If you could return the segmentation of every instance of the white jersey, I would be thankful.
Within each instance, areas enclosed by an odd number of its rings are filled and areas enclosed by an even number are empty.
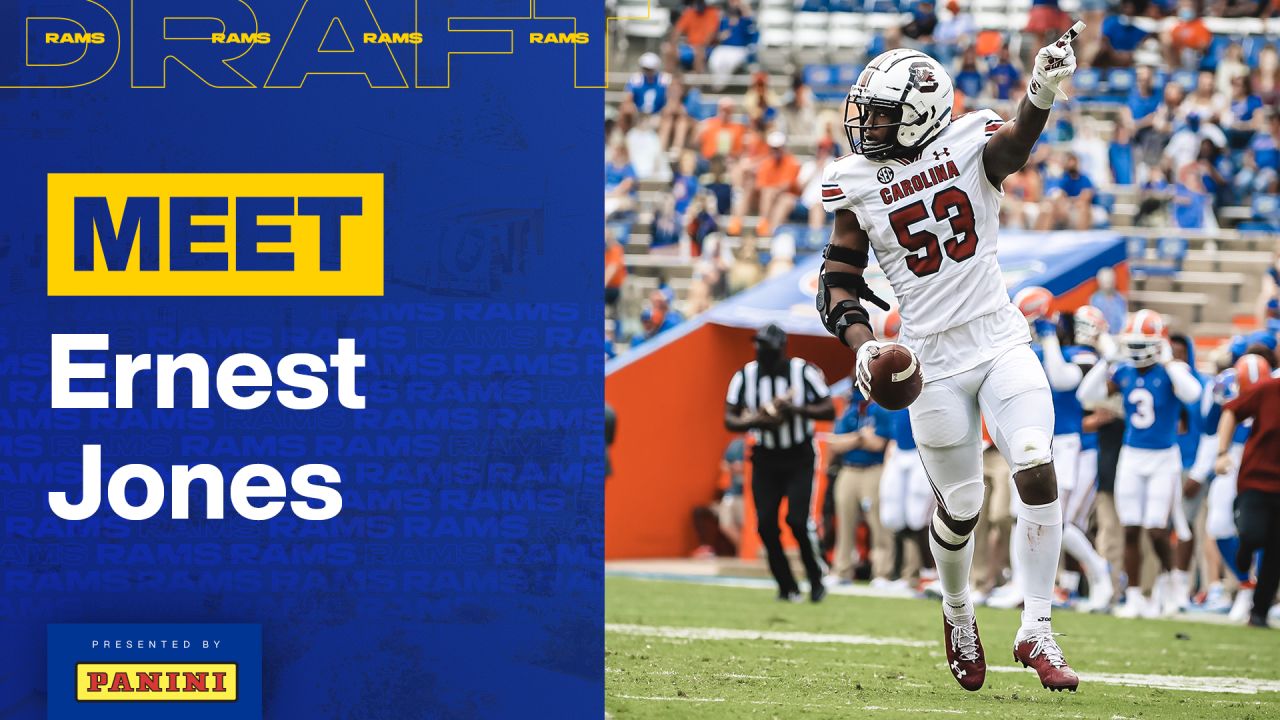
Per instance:
[[[997,259],[999,205],[1003,192],[988,180],[982,158],[986,143],[1004,121],[994,111],[984,110],[959,116],[914,160],[873,161],[861,155],[847,155],[828,166],[823,179],[823,203],[826,211],[851,210],[870,239],[870,246],[899,303],[902,322],[900,341],[920,356],[925,382],[967,371],[1011,346],[1031,341],[1025,320],[1010,299]]]

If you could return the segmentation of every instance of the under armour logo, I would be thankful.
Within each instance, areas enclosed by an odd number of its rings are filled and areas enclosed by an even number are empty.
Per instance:
[[[943,151],[933,151],[934,157],[935,155],[935,160],[940,160],[942,156],[950,157],[949,148],[943,148]]]
[[[962,678],[967,675],[967,671],[960,669],[958,661],[953,661],[951,665],[954,675],[958,678]]]

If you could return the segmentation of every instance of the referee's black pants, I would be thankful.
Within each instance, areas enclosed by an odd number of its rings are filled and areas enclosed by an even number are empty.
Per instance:
[[[816,530],[810,516],[816,457],[807,445],[796,449],[771,451],[757,446],[753,452],[752,494],[757,516],[758,533],[766,549],[771,572],[782,595],[799,592],[799,588],[783,550],[778,519],[781,502],[784,497],[789,501],[786,522],[798,544],[810,584],[821,584],[824,571],[818,552]]]
[[[1255,553],[1261,549],[1262,554],[1253,601],[1252,616],[1255,621],[1265,623],[1268,612],[1275,598],[1280,581],[1280,494],[1248,489],[1236,496],[1235,514],[1240,543],[1236,559],[1241,572],[1248,573]]]

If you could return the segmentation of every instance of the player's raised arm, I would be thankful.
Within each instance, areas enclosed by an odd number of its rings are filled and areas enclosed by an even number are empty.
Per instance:
[[[1005,124],[994,134],[984,149],[983,158],[988,178],[998,188],[1008,176],[1016,172],[1025,165],[1035,144],[1046,124],[1055,97],[1065,100],[1066,96],[1059,86],[1076,71],[1076,60],[1071,43],[1085,27],[1084,22],[1078,22],[1060,38],[1051,45],[1040,49],[1036,56],[1027,92],[1019,105],[1012,121]]]

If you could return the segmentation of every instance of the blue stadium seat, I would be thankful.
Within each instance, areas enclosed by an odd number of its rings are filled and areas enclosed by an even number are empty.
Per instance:
[[[1078,69],[1071,79],[1071,86],[1077,94],[1083,97],[1089,97],[1094,95],[1098,92],[1101,78],[1098,70],[1093,68]]]
[[[1127,96],[1135,84],[1135,71],[1131,68],[1116,68],[1109,72],[1107,81],[1109,93]]]
[[[1268,194],[1257,194],[1252,198],[1251,205],[1252,212],[1255,219],[1266,221],[1272,224],[1280,223],[1280,196]]]
[[[1181,270],[1182,265],[1188,249],[1188,241],[1184,238],[1161,238],[1157,244],[1157,257],[1161,260],[1172,263],[1174,271]]]
[[[1174,72],[1171,79],[1183,87],[1187,92],[1191,92],[1195,87],[1197,80],[1197,75],[1195,71],[1189,70],[1179,70]]]
[[[607,228],[613,231],[619,243],[625,245],[629,240],[630,235],[632,231],[633,223],[629,221],[623,222],[613,222],[607,223]]]

